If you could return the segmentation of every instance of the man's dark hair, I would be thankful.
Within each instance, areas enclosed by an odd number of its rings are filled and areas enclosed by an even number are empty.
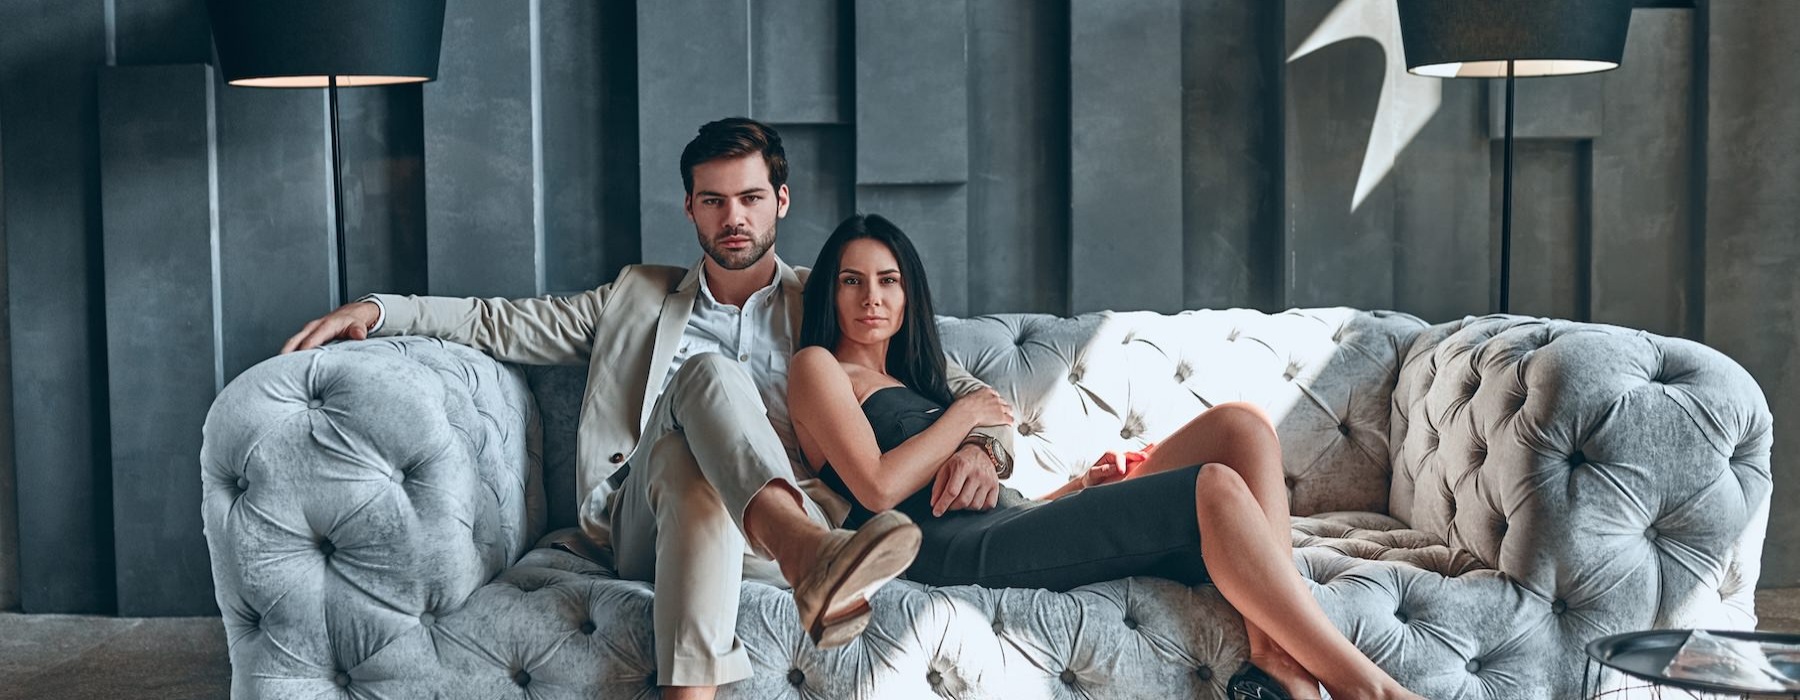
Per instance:
[[[778,132],[770,126],[747,118],[732,117],[710,122],[700,127],[696,136],[684,148],[680,161],[680,169],[685,191],[689,194],[693,194],[693,168],[699,164],[721,159],[737,158],[757,154],[761,155],[768,168],[771,187],[778,191],[786,182],[788,170],[784,149]]]
[[[895,256],[904,285],[905,307],[901,326],[890,342],[886,363],[887,373],[921,395],[943,406],[949,406],[954,399],[948,387],[946,357],[942,348],[925,268],[912,242],[897,226],[881,216],[856,214],[842,222],[823,245],[804,290],[800,347],[820,346],[834,352],[842,335],[835,301],[843,251],[853,240],[870,239],[884,244]]]

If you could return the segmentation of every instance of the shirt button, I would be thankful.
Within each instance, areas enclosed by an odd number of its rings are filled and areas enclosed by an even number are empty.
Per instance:
[[[614,453],[609,459],[610,463],[617,464],[623,462],[625,457],[622,453]]]
[[[746,353],[747,354],[740,354],[738,358],[742,362],[747,362],[750,356]]]

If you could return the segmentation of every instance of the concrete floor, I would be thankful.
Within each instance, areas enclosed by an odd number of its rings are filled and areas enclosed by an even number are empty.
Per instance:
[[[218,618],[122,618],[0,613],[0,700],[85,700],[103,698],[185,699],[224,698],[229,697],[230,672],[223,630]],[[1758,591],[1757,605],[1761,630],[1800,633],[1800,588]]]

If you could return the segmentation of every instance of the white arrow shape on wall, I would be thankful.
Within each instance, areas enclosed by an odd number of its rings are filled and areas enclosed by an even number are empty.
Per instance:
[[[1368,195],[1392,170],[1399,154],[1418,134],[1437,111],[1441,102],[1441,85],[1438,79],[1412,75],[1406,71],[1396,4],[1391,0],[1341,0],[1286,61],[1291,63],[1318,50],[1346,40],[1369,38],[1380,45],[1386,58],[1385,72],[1374,121],[1351,205],[1351,211],[1357,210]]]

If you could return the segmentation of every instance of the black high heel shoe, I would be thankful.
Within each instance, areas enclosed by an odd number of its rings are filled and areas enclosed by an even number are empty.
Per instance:
[[[1260,668],[1246,661],[1234,675],[1227,681],[1227,692],[1230,700],[1294,700],[1291,696],[1283,690],[1281,685]]]

